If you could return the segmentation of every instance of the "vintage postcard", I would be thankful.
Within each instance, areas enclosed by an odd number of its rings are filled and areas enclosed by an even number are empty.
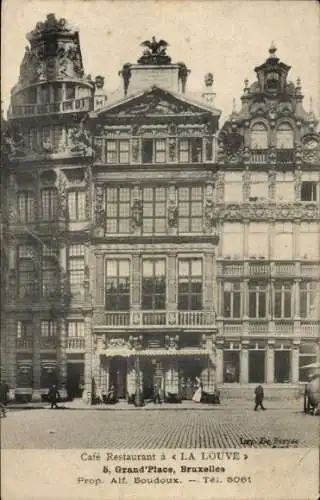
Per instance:
[[[5,0],[2,5],[1,156],[1,374],[0,397],[1,431],[1,499],[6,500],[213,500],[317,500],[319,496],[320,314],[320,6],[316,1],[94,0]]]

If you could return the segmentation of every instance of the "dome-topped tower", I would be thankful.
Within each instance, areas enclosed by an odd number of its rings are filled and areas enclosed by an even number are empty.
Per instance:
[[[273,41],[269,50],[269,56],[265,62],[261,65],[255,68],[255,71],[257,74],[258,81],[260,85],[261,92],[265,92],[276,93],[283,90],[285,87],[287,75],[291,67],[280,61],[276,54],[277,49]]]

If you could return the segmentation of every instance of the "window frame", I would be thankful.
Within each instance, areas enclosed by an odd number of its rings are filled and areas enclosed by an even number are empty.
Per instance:
[[[105,310],[107,313],[118,312],[129,312],[131,307],[131,263],[129,258],[106,258],[104,264],[105,268],[104,275],[104,298]],[[112,262],[116,264],[116,275],[108,275],[108,262]],[[107,287],[108,279],[113,283],[116,282],[117,286],[114,292],[110,292]],[[128,274],[120,274],[121,263],[125,262],[128,266]],[[126,286],[126,292],[120,291],[121,281],[125,280],[127,281]],[[111,301],[109,307],[109,297]]]
[[[194,257],[186,258],[180,257],[182,258],[178,258],[178,276],[177,299],[177,309],[182,312],[183,311],[202,311],[204,306],[203,301],[204,297],[203,296],[204,291],[203,282],[203,259],[200,257]],[[192,266],[193,262],[201,262],[201,275],[192,275]],[[187,264],[188,268],[188,275],[186,276],[180,274],[180,266],[183,262]],[[187,280],[187,287],[186,291],[181,292],[181,284]],[[180,307],[181,302],[183,297],[187,299],[187,307]],[[199,307],[192,307],[194,298],[198,298],[198,301],[200,305]],[[199,291],[193,291],[193,285],[198,283]]]

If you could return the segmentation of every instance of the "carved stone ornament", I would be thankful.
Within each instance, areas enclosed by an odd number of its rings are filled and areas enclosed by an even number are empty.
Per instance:
[[[104,207],[104,190],[101,186],[97,186],[96,189],[96,193],[95,214],[95,222],[97,227],[104,227],[105,224],[106,214]]]
[[[131,207],[131,225],[133,230],[142,227],[143,209],[141,200],[137,199],[134,199],[134,200]]]
[[[58,187],[59,199],[59,214],[61,218],[66,219],[68,216],[68,204],[66,186],[66,182],[62,174],[60,174],[59,179]]]
[[[239,204],[230,204],[225,206],[224,217],[227,219],[240,219],[241,217],[241,209]]]
[[[17,361],[17,368],[20,373],[24,374],[28,374],[32,369],[32,361]]]
[[[167,48],[169,44],[164,40],[156,41],[154,35],[150,41],[147,40],[141,43],[141,46],[145,47],[143,54],[138,61],[139,64],[156,64],[154,65],[171,64],[171,59],[166,53]]]
[[[307,150],[303,151],[303,162],[309,164],[314,164],[320,162],[320,151],[312,150]]]
[[[108,342],[108,348],[122,348],[127,346],[127,343],[125,339],[123,338],[110,338]]]
[[[178,219],[178,209],[175,200],[171,199],[169,202],[168,209],[168,226],[172,228],[175,227],[177,227]]]
[[[169,138],[169,161],[172,162],[176,161],[177,157],[177,145],[176,138]]]
[[[143,346],[143,337],[142,335],[138,336],[134,336],[130,335],[129,339],[128,344],[131,349],[141,349]]]
[[[85,129],[83,121],[82,121],[68,130],[68,144],[71,152],[78,152],[83,155],[88,155],[93,154],[93,150],[91,146],[92,142],[91,143],[91,138],[89,132]]]
[[[205,217],[205,226],[207,230],[211,230],[216,227],[216,220],[215,207],[213,202],[211,199],[207,199],[205,203],[205,207],[204,211]]]
[[[166,335],[165,338],[165,348],[168,349],[179,349],[179,345],[180,341],[179,335],[173,336]]]

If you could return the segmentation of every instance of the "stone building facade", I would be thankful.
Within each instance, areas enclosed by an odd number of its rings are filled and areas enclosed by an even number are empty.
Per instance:
[[[21,65],[19,82],[12,90],[6,141],[10,152],[6,165],[7,251],[5,317],[2,335],[3,373],[15,396],[39,399],[55,381],[72,396],[83,396],[88,402],[114,385],[120,398],[130,398],[139,386],[147,399],[157,383],[166,397],[192,398],[196,378],[201,380],[204,392],[212,393],[217,384],[225,393],[242,394],[260,381],[272,390],[297,391],[306,378],[302,366],[319,358],[320,196],[320,140],[313,112],[303,111],[301,81],[295,85],[286,79],[290,68],[279,60],[272,45],[266,62],[255,69],[258,78],[251,86],[246,80],[239,113],[235,109],[219,132],[220,111],[215,108],[211,73],[206,76],[204,90],[196,96],[188,94],[186,85],[189,71],[185,64],[171,62],[165,41],[145,41],[145,50],[136,64],[125,64],[119,73],[124,89],[107,97],[103,78],[84,75],[78,31],[52,13],[27,36],[29,43]]]

